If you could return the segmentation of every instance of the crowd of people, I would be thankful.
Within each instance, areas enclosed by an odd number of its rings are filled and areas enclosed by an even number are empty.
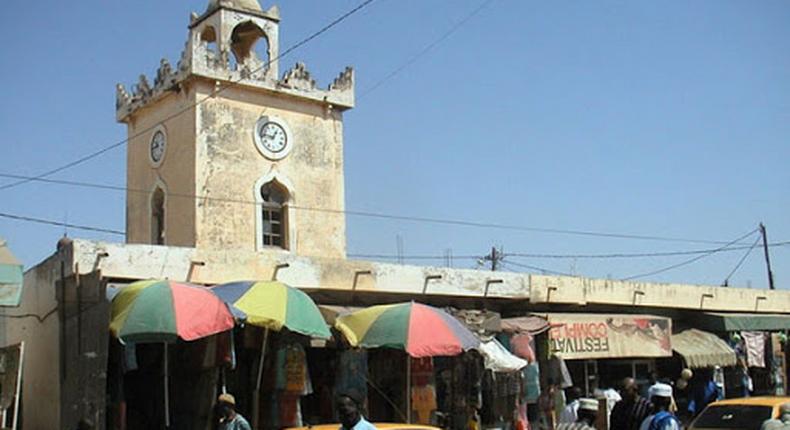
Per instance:
[[[661,383],[654,383],[648,391],[648,399],[641,396],[636,382],[633,378],[626,378],[622,384],[621,393],[622,399],[616,403],[610,414],[610,429],[615,430],[681,430],[681,423],[672,411],[673,398],[671,385]],[[596,430],[595,424],[598,418],[599,408],[599,400],[589,398],[581,398],[581,390],[574,386],[569,390],[568,397],[570,401],[560,416],[556,430]]]

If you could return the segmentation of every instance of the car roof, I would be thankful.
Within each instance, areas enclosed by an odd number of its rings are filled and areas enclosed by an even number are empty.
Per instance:
[[[777,406],[786,403],[790,403],[790,397],[784,396],[758,396],[756,397],[752,397],[728,399],[715,402],[710,406],[725,405],[741,405],[764,406]]]

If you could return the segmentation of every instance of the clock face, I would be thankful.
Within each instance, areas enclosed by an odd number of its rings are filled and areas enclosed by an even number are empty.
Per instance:
[[[164,134],[160,129],[154,133],[150,145],[150,152],[151,160],[155,163],[159,163],[162,159],[165,151],[166,143],[166,139]]]
[[[262,125],[259,129],[260,142],[262,146],[273,153],[280,153],[286,148],[288,141],[287,135],[284,129],[280,124],[270,121]]]
[[[270,160],[277,161],[285,158],[290,152],[294,145],[292,134],[286,122],[279,118],[272,116],[262,116],[257,121],[253,130],[253,135],[256,147],[261,154]]]

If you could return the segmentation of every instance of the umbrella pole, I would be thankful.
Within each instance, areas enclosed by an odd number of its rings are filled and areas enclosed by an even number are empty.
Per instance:
[[[408,352],[406,356],[407,358],[407,385],[406,383],[407,389],[406,397],[407,415],[407,423],[411,424],[412,420],[411,395],[411,383],[412,385],[411,376],[411,358]]]
[[[259,413],[260,393],[262,381],[262,377],[264,370],[264,362],[268,340],[269,332],[269,328],[264,328],[264,335],[262,343],[261,355],[260,360],[255,391],[253,394],[253,428],[257,430],[259,421]]]
[[[169,365],[168,362],[168,346],[166,342],[164,344],[164,355],[163,353],[164,361],[164,389],[165,421],[165,427],[168,428],[170,427],[170,416],[169,403],[168,370]]]

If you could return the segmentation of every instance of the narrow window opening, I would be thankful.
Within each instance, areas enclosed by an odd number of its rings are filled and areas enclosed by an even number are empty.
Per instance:
[[[164,245],[165,241],[165,198],[163,190],[161,188],[157,187],[152,196],[151,207],[151,243],[157,245]]]
[[[264,184],[260,189],[261,205],[261,243],[265,246],[279,247],[285,249],[288,247],[287,226],[287,206],[289,197],[286,189],[275,181]]]

